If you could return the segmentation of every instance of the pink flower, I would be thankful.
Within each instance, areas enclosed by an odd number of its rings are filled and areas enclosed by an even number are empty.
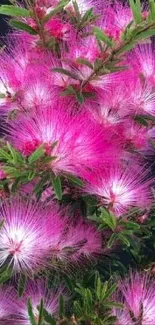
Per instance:
[[[155,296],[154,292],[155,290],[155,286],[154,281],[150,279],[148,275],[144,274],[135,273],[131,273],[129,278],[125,279],[126,280],[121,280],[120,285],[119,284],[120,291],[123,297],[125,309],[128,311],[128,315],[130,319],[130,323],[125,323],[122,325],[127,325],[138,324],[138,320],[142,325],[152,325],[154,324],[155,316]]]
[[[48,289],[48,287],[47,283],[42,280],[38,280],[34,282],[31,282],[33,281],[28,282],[23,298],[17,299],[17,297],[14,303],[15,305],[15,313],[12,318],[18,323],[15,324],[22,325],[31,325],[30,320],[29,318],[27,306],[28,298],[32,299],[31,300],[33,311],[34,316],[36,321],[38,321],[39,314],[38,309],[39,304],[40,305],[42,299],[43,301],[43,306],[50,315],[53,316],[58,312],[59,306],[59,299],[60,295],[64,293],[62,288],[57,289],[59,290]]]
[[[101,174],[95,175],[91,175],[85,190],[89,193],[98,196],[104,206],[108,207],[114,214],[118,217],[127,212],[131,207],[147,208],[151,203],[151,196],[150,182],[147,178],[146,172],[139,166],[132,168],[131,166],[127,167],[119,166],[115,166],[106,170]]]
[[[45,24],[45,27],[49,32],[50,35],[58,39],[68,40],[69,34],[71,29],[71,25],[69,23],[65,23],[63,22],[58,18],[54,18],[50,20]]]
[[[13,265],[13,272],[21,272],[32,273],[36,270],[44,265],[46,258],[49,253],[48,241],[49,233],[48,229],[46,227],[46,217],[43,212],[42,207],[32,201],[26,201],[16,198],[9,201],[4,201],[0,211],[0,219],[3,220],[4,218],[4,224],[0,233],[0,244],[1,248],[0,255],[0,265],[3,266],[10,258],[10,265]]]
[[[150,138],[149,133],[147,127],[141,125],[129,119],[127,119],[125,123],[120,126],[120,135],[122,138],[122,142],[124,142],[124,147],[126,150],[130,150],[134,149],[135,150],[139,150],[140,152],[149,151],[151,148],[149,141]]]
[[[16,294],[15,290],[11,287],[10,287],[5,286],[0,288],[0,324],[9,325],[11,324],[16,325],[16,323],[13,319],[13,315],[15,310],[15,305],[14,301],[15,301]]]
[[[30,155],[39,145],[44,144],[47,154],[55,157],[50,166],[55,173],[71,173],[82,177],[84,172],[89,169],[100,168],[101,165],[114,160],[119,154],[119,149],[115,148],[112,140],[111,142],[111,132],[105,131],[100,126],[94,122],[90,120],[88,114],[79,114],[78,116],[72,117],[62,110],[57,107],[39,110],[33,116],[23,117],[15,121],[9,121],[10,142],[25,155]]]
[[[128,55],[129,64],[131,69],[133,68],[134,72],[137,76],[141,76],[147,83],[147,85],[155,86],[155,76],[154,78],[155,73],[155,60],[154,51],[152,47],[152,44],[143,44],[138,46]]]
[[[78,225],[71,222],[71,225],[68,230],[66,234],[63,236],[59,245],[60,253],[59,259],[64,258],[68,260],[69,256],[73,261],[78,262],[83,256],[85,259],[91,259],[96,256],[100,254],[101,250],[101,236],[99,232],[92,226],[88,223],[83,223],[82,219],[78,221]]]
[[[26,199],[13,198],[12,200],[4,201],[0,211],[0,219],[5,221],[0,234],[0,245],[1,249],[0,254],[0,265],[3,266],[9,259],[9,264],[13,266],[14,273],[24,272],[30,275],[46,267],[52,267],[52,258],[56,257],[62,260],[68,260],[80,259],[80,256],[86,255],[90,257],[100,252],[101,244],[101,238],[99,233],[92,227],[87,224],[81,223],[77,226],[70,222],[64,211],[58,212],[58,208],[52,204],[45,206]],[[68,258],[68,248],[72,252]]]
[[[155,113],[155,92],[151,85],[150,84],[145,82],[142,86],[142,82],[141,84],[140,80],[135,80],[134,82],[130,82],[128,86],[129,87],[128,90],[130,94],[129,99],[128,105],[130,106],[131,112],[131,114],[133,110],[133,113],[141,115],[141,114],[148,115],[154,115]]]

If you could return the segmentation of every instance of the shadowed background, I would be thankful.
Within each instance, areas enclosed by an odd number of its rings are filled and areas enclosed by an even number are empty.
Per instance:
[[[6,21],[6,17],[1,15],[0,16],[0,35],[2,35],[6,34],[7,30],[8,30],[8,26]],[[6,0],[0,0],[0,3],[1,5],[6,4],[10,4],[10,2]]]

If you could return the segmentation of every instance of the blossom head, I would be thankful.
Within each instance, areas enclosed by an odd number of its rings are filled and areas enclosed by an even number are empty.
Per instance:
[[[119,149],[115,148],[110,140],[111,138],[111,133],[107,131],[103,132],[102,128],[96,123],[89,119],[88,114],[82,114],[72,117],[62,110],[49,108],[51,109],[46,109],[38,110],[33,116],[23,117],[15,121],[9,121],[10,126],[9,127],[10,136],[9,138],[12,144],[24,154],[29,156],[40,144],[44,145],[48,154],[55,157],[50,166],[51,169],[56,173],[71,173],[82,177],[84,172],[88,169],[100,168],[100,164],[113,160],[116,153],[116,150],[118,155]],[[19,125],[20,127],[20,133],[19,130]],[[56,145],[53,146],[54,142]]]
[[[13,268],[14,273],[22,272],[30,274],[38,269],[43,267],[47,256],[47,244],[49,233],[48,229],[46,227],[46,223],[47,221],[42,209],[40,206],[32,201],[24,200],[17,198],[4,201],[0,210],[0,219],[4,220],[4,224],[1,230],[0,235],[0,244],[1,248],[0,255],[0,265],[3,266],[9,259],[9,263]]]
[[[126,213],[129,209],[133,207],[146,208],[150,206],[152,197],[150,187],[150,181],[146,179],[146,172],[139,167],[135,168],[119,166],[116,166],[103,171],[103,174],[98,174],[97,176],[91,175],[90,180],[86,187],[86,191],[91,194],[98,196],[101,200],[102,204],[108,208],[118,217]]]
[[[50,315],[53,316],[58,312],[59,306],[59,298],[62,293],[63,295],[63,289],[59,288],[58,290],[48,289],[48,287],[45,280],[38,280],[34,282],[31,281],[27,283],[26,289],[22,298],[20,299],[16,299],[15,304],[16,310],[16,314],[13,315],[13,317],[19,325],[31,325],[28,312],[27,304],[29,297],[31,300],[32,308],[34,316],[36,321],[38,321],[39,315],[38,307],[39,307],[42,299],[43,303],[43,306]]]
[[[13,315],[15,310],[15,303],[14,303],[16,296],[16,291],[11,287],[4,286],[0,288],[0,324],[8,325],[11,324],[16,325],[16,323],[13,319]]]
[[[138,321],[143,325],[151,325],[154,323],[155,315],[155,293],[154,295],[155,286],[154,281],[150,279],[148,275],[144,274],[135,273],[131,273],[129,277],[130,278],[124,279],[126,280],[121,280],[119,287],[121,295],[122,295],[125,308],[128,313],[128,317],[130,318],[130,323],[126,323],[128,324],[132,324],[134,325],[138,323]]]

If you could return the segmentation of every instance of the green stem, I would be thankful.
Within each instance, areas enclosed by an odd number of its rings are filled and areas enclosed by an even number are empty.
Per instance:
[[[120,45],[116,48],[112,50],[112,51],[109,55],[106,60],[101,62],[101,63],[96,70],[92,72],[88,78],[81,83],[81,91],[85,88],[87,84],[95,78],[103,67],[104,66],[108,63],[112,62],[116,59],[117,55],[118,52],[128,45],[129,45],[134,41],[134,37],[132,40],[132,38],[126,41],[122,44]],[[153,27],[155,27],[155,23],[154,23],[144,28],[139,32],[136,35],[136,36],[143,32],[144,32]]]

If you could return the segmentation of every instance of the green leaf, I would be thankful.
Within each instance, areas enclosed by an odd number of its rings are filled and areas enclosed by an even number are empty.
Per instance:
[[[31,325],[37,325],[36,321],[35,320],[35,316],[33,312],[33,307],[31,301],[31,300],[32,299],[28,298],[27,308],[28,310],[29,320],[30,318]]]
[[[2,229],[5,221],[4,219],[0,221],[0,231]]]
[[[77,102],[78,100],[79,104],[83,104],[84,100],[84,98],[83,94],[79,91],[77,91],[76,94]]]
[[[38,305],[39,314],[38,321],[37,325],[42,325],[43,319],[43,300],[42,298],[39,307]]]
[[[142,18],[141,11],[141,7],[140,0],[136,0],[136,2],[133,0],[129,0],[130,7],[132,11],[134,20],[135,20],[135,23],[138,24],[141,22]]]
[[[126,246],[130,247],[130,242],[126,236],[121,233],[120,234],[119,232],[118,237]]]
[[[86,288],[88,289],[85,289],[86,297],[87,305],[89,309],[89,310],[91,313],[93,300],[92,294],[90,290],[91,289]]]
[[[98,277],[96,281],[96,293],[98,300],[100,300],[102,287],[102,283],[100,277]]]
[[[79,178],[72,175],[67,175],[67,179],[73,183],[75,185],[77,185],[81,187],[84,185],[83,181]]]
[[[62,200],[62,188],[61,183],[61,179],[58,175],[57,177],[51,176],[52,183],[56,196],[58,200]]]
[[[74,10],[76,14],[77,21],[80,22],[81,16],[79,8],[77,1],[73,1],[73,4]]]
[[[56,325],[56,321],[53,316],[48,313],[46,309],[43,308],[43,317],[46,322],[51,325]]]
[[[8,267],[7,265],[7,268],[3,271],[5,272],[1,273],[0,278],[0,284],[2,284],[9,280],[12,276],[13,273],[12,268],[13,267]]]
[[[150,20],[151,22],[155,21],[155,4],[154,0],[149,0],[150,16],[149,14]]]
[[[102,286],[101,291],[100,300],[103,301],[106,293],[108,289],[108,281],[104,282],[104,284]]]
[[[48,21],[48,20],[56,15],[61,12],[64,8],[70,1],[71,0],[64,0],[66,1],[61,1],[55,9],[54,9],[46,15],[43,19],[43,23],[49,22]]]
[[[110,47],[114,46],[113,45],[113,42],[112,41],[101,29],[97,27],[93,27],[93,31],[96,37],[99,41],[102,41]]]
[[[112,247],[117,239],[117,234],[113,233],[108,241],[107,246],[109,249]]]
[[[7,147],[9,150],[12,157],[12,162],[15,164],[19,163],[23,163],[24,161],[24,160],[21,154],[17,151],[7,142]]]
[[[130,44],[125,45],[117,51],[116,52],[117,56],[118,55],[125,53],[129,51],[135,47],[136,43],[137,42],[133,41],[129,43]]]
[[[43,155],[44,157],[45,151],[44,146],[42,145],[40,146],[38,146],[40,147],[36,149],[31,155],[28,159],[28,161],[31,165],[32,164],[42,157]]]
[[[93,15],[93,8],[91,8],[87,10],[81,20],[80,25],[81,26],[82,26],[89,22]]]
[[[6,97],[6,95],[2,93],[0,93],[0,97],[1,99]]]
[[[75,74],[68,70],[61,68],[52,68],[52,71],[55,72],[63,74],[68,76],[72,78],[72,79],[79,80],[79,77],[75,75]]]
[[[135,41],[143,40],[151,37],[155,35],[155,29],[151,28],[153,29],[150,29],[146,31],[144,31],[138,34],[134,37]]]
[[[115,301],[109,301],[111,302],[104,303],[104,307],[111,308],[123,309],[124,305],[123,307],[123,304],[114,302]]]
[[[75,313],[78,317],[82,317],[80,316],[83,315],[83,311],[78,301],[74,301],[73,307],[74,306]]]
[[[134,120],[140,124],[145,126],[148,127],[148,123],[147,122],[143,116],[138,116],[138,115],[134,117]]]
[[[140,229],[140,225],[134,222],[130,221],[128,221],[125,225],[126,228],[129,229],[137,230]]]
[[[104,300],[108,299],[116,290],[117,289],[117,285],[115,282],[114,284],[110,286],[110,287],[106,292],[104,296]]]
[[[65,304],[64,299],[62,295],[60,295],[59,302],[59,317],[62,318],[63,318],[63,317],[65,314]]]
[[[18,284],[18,296],[21,297],[22,297],[23,294],[25,289],[26,283],[26,276],[24,274],[20,274],[20,276]]]
[[[24,8],[11,5],[1,5],[0,8],[0,14],[11,16],[18,17],[30,17],[30,12],[26,9]]]
[[[105,224],[108,225],[113,231],[116,228],[117,224],[117,220],[115,216],[107,210],[105,208],[101,208],[101,215],[100,217]]]
[[[37,183],[33,191],[33,192],[37,194],[41,192],[42,192],[43,188],[43,187],[49,179],[49,174],[48,173],[46,174],[43,176],[42,176],[41,180]]]
[[[11,161],[11,155],[4,149],[0,148],[0,161],[2,159],[3,160],[4,159],[8,161],[8,162]]]
[[[10,20],[9,24],[13,27],[20,30],[25,31],[32,35],[36,35],[39,33],[30,26],[20,21],[12,20]]]
[[[91,69],[93,69],[93,67],[92,63],[84,58],[79,58],[75,61],[78,63],[86,66],[90,68]]]

